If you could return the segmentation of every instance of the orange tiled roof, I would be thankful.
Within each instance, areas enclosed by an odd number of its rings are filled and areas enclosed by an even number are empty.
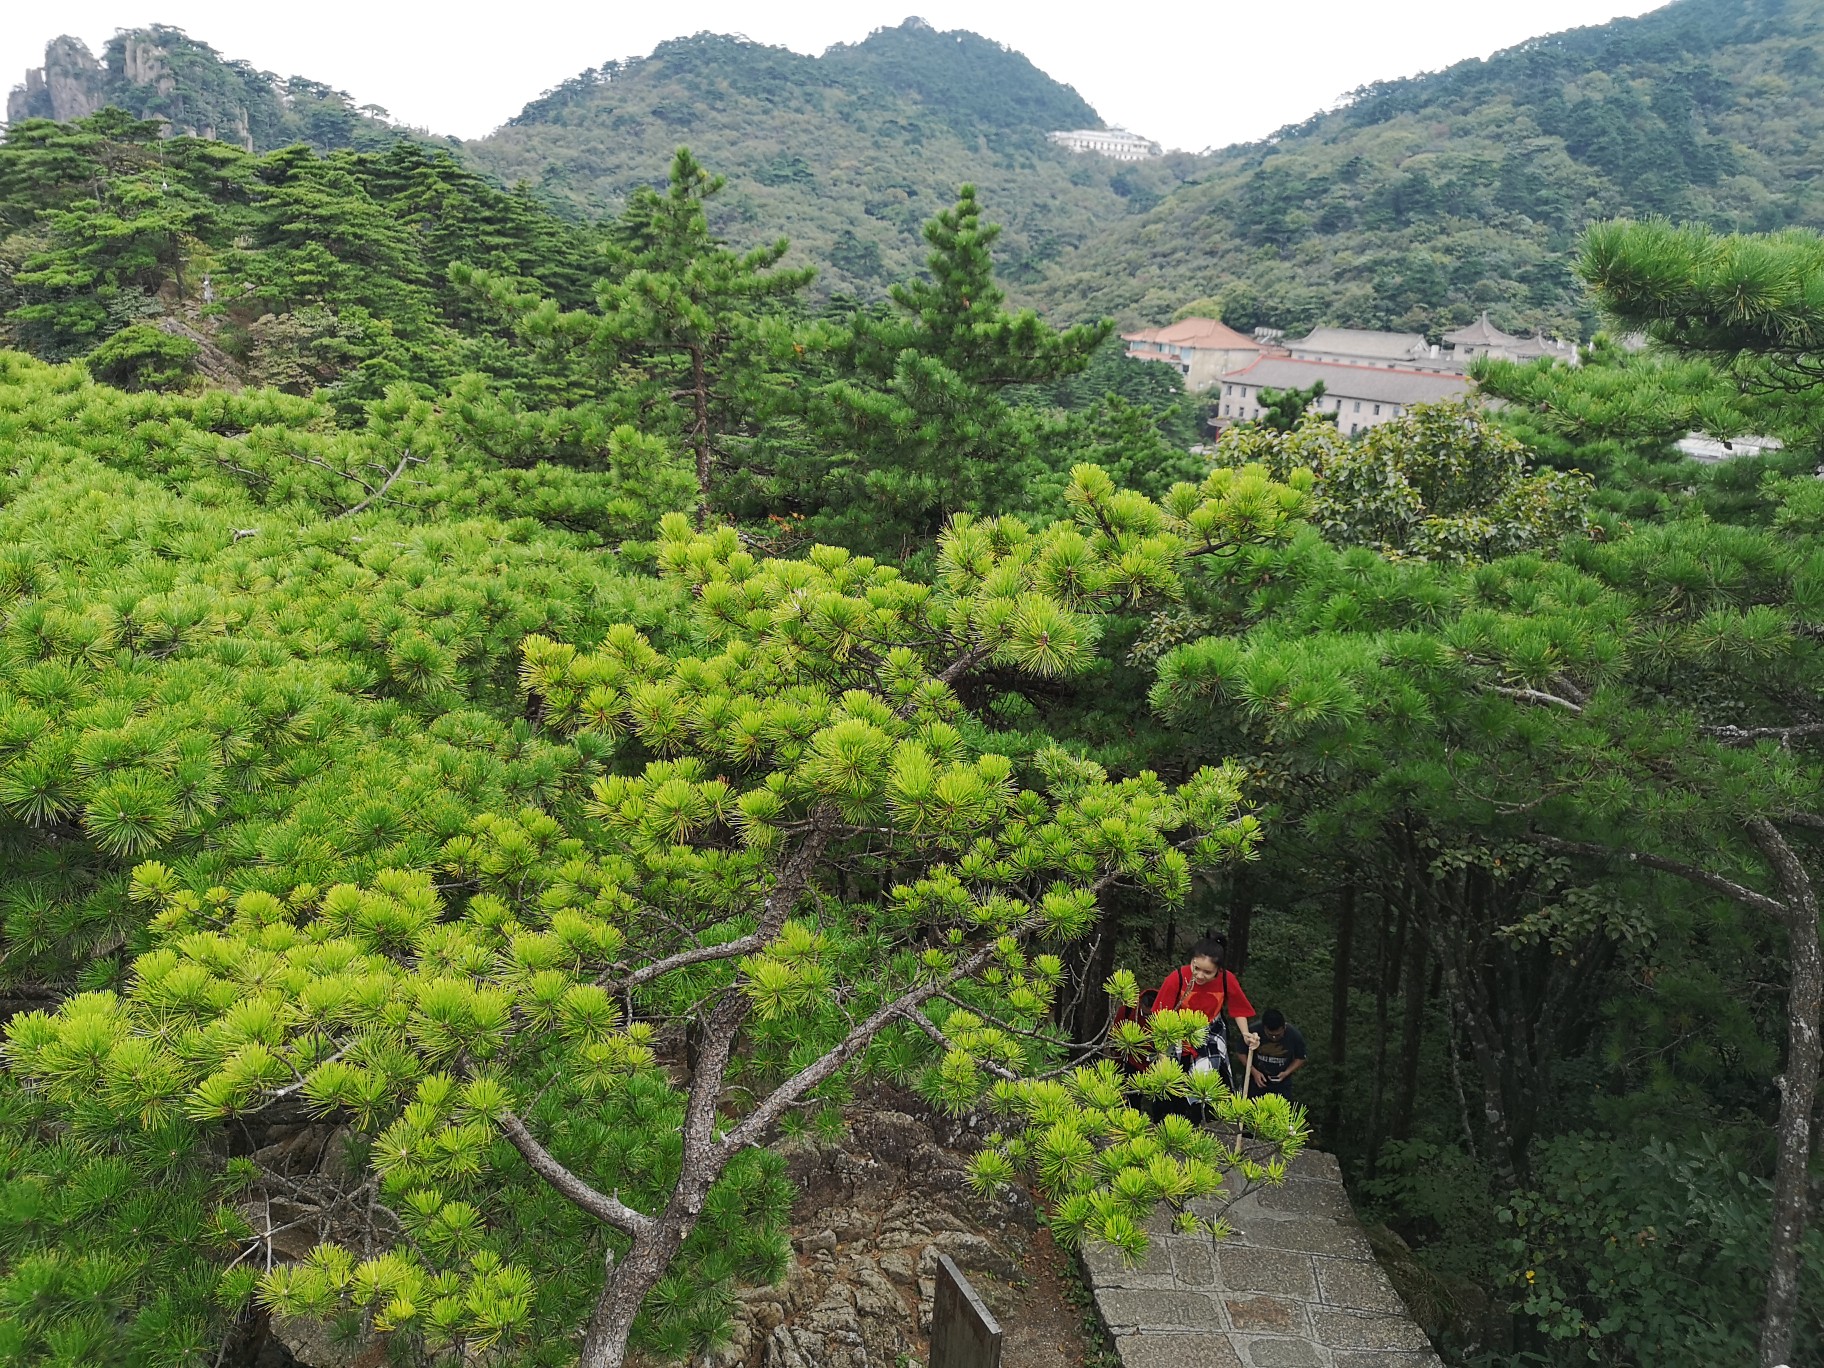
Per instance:
[[[1206,350],[1262,349],[1262,344],[1253,338],[1242,334],[1217,320],[1193,317],[1162,327],[1122,335],[1127,342],[1177,345]]]

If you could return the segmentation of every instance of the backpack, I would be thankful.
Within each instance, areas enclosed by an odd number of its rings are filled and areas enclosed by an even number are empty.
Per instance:
[[[1111,1028],[1130,1021],[1145,1026],[1155,1008],[1156,990],[1148,989],[1140,994],[1136,1004],[1131,1007],[1124,1004],[1118,1007],[1111,1023]],[[1146,1067],[1146,1060],[1141,1056],[1121,1051],[1118,1047],[1111,1047],[1117,1064],[1129,1073],[1139,1072]]]

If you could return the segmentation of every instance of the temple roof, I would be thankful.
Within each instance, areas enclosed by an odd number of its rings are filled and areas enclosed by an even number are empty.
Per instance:
[[[1507,334],[1490,323],[1488,313],[1484,311],[1477,322],[1460,329],[1443,334],[1443,340],[1453,346],[1500,347],[1511,347],[1521,340],[1517,337]]]

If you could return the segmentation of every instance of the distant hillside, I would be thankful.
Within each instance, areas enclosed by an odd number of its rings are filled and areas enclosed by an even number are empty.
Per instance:
[[[733,37],[704,34],[663,43],[650,56],[592,69],[530,104],[506,127],[465,147],[472,162],[510,184],[522,181],[586,214],[612,214],[635,187],[661,182],[673,149],[687,144],[705,164],[729,178],[721,227],[737,242],[789,236],[796,258],[820,266],[823,287],[872,295],[922,265],[921,224],[952,201],[959,183],[974,182],[994,219],[1007,227],[997,251],[1005,278],[1029,281],[1066,252],[1155,203],[1199,164],[1184,155],[1128,166],[1065,152],[1044,141],[1048,130],[1101,125],[1100,116],[1072,88],[1056,83],[1019,54],[972,33],[939,31],[911,20],[815,58]]]
[[[1197,176],[1144,215],[1112,225],[1026,292],[1060,319],[1114,314],[1124,321],[1158,321],[1198,297],[1215,296],[1233,326],[1335,324],[1438,330],[1469,321],[1485,308],[1508,329],[1587,327],[1592,322],[1567,271],[1577,233],[1594,218],[1662,214],[1747,230],[1824,222],[1824,0],[1678,0],[1651,15],[1544,38],[1428,76],[1364,87],[1344,108],[1214,157]]]
[[[381,148],[409,135],[387,122],[385,110],[369,105],[357,107],[350,96],[300,76],[284,78],[256,70],[247,62],[224,59],[216,50],[173,27],[156,25],[116,33],[98,58],[79,40],[65,35],[47,44],[45,66],[26,72],[24,83],[12,89],[7,105],[8,124],[36,118],[72,122],[111,105],[142,119],[163,119],[170,133],[216,139],[259,153],[303,142],[320,150]]]

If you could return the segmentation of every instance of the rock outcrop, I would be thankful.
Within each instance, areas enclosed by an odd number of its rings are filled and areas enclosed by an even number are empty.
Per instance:
[[[46,118],[64,121],[79,119],[98,110],[106,103],[107,71],[81,40],[67,35],[56,38],[47,45],[44,66],[27,72],[24,83],[10,91],[6,117],[10,124],[30,118]]]
[[[990,1202],[971,1196],[966,1183],[963,1135],[941,1135],[934,1123],[898,1110],[858,1109],[851,1117],[851,1134],[842,1144],[799,1143],[787,1151],[790,1174],[801,1193],[793,1214],[795,1262],[782,1285],[745,1291],[730,1345],[700,1361],[696,1368],[883,1368],[925,1358],[938,1254],[949,1254],[998,1314],[1007,1311],[1037,1231],[1031,1204],[1021,1194]]]

